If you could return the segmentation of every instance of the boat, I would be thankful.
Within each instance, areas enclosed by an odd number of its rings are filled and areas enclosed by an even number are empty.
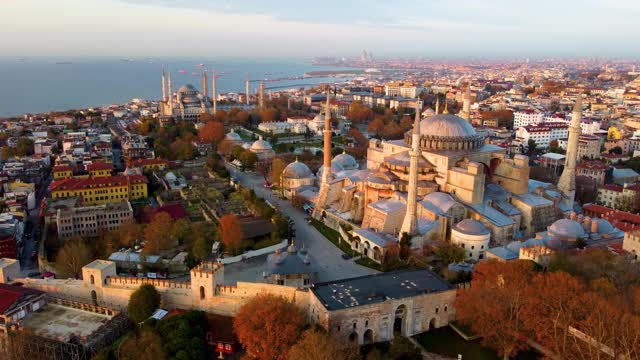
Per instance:
[[[179,70],[179,73],[182,74],[187,74],[187,71],[185,70]]]
[[[60,62],[56,62],[55,64],[60,65],[69,65],[73,63],[70,61],[58,61]]]

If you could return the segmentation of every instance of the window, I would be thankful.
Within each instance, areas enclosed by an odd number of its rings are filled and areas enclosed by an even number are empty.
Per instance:
[[[440,307],[436,306],[435,311],[436,314],[440,313],[439,312],[439,308]]]

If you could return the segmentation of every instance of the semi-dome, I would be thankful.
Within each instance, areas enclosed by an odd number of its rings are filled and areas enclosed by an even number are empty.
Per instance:
[[[476,220],[472,219],[465,219],[454,225],[454,230],[465,234],[472,235],[486,235],[490,234],[490,230],[486,227],[480,222]]]
[[[555,222],[550,226],[548,231],[553,235],[559,237],[569,239],[575,239],[583,237],[585,234],[583,227],[577,222],[573,220],[567,219],[560,219]]]
[[[427,195],[423,198],[422,202],[429,203],[435,207],[443,213],[446,213],[452,206],[456,204],[455,200],[450,194],[442,192],[434,192]]]
[[[333,168],[334,166],[340,170],[353,170],[358,168],[358,164],[354,157],[346,153],[342,153],[333,158],[331,164]]]
[[[287,165],[283,171],[282,176],[286,178],[292,179],[296,179],[309,178],[313,176],[311,171],[306,164],[300,162],[296,161]]]
[[[269,142],[265,140],[263,140],[261,136],[259,139],[252,144],[251,149],[251,150],[256,151],[263,151],[272,150],[272,148]]]
[[[438,114],[428,117],[420,122],[420,147],[424,150],[473,150],[482,146],[484,142],[483,136],[478,134],[468,121],[458,116],[451,114]],[[410,146],[411,140],[412,129],[405,133],[405,142]]]

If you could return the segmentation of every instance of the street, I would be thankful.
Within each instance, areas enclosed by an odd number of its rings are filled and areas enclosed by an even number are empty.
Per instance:
[[[378,272],[356,264],[353,259],[346,260],[341,257],[342,252],[311,225],[307,223],[303,212],[293,207],[289,201],[281,199],[263,186],[264,178],[259,174],[252,172],[242,172],[228,166],[228,169],[234,178],[238,180],[244,187],[251,188],[259,196],[267,200],[285,215],[294,221],[296,233],[295,243],[298,248],[305,247],[314,265],[318,268],[317,282],[323,282],[372,274]],[[246,266],[239,265],[243,271],[247,271]],[[234,266],[227,266],[228,270],[233,270]]]
[[[22,270],[25,276],[30,272],[37,271],[38,267],[37,259],[38,243],[41,233],[38,227],[38,216],[40,204],[42,200],[45,196],[48,190],[49,185],[52,179],[50,174],[45,178],[44,178],[36,188],[36,207],[33,209],[28,211],[28,215],[25,224],[22,243],[18,250],[18,259],[20,262]],[[31,256],[35,252],[37,256]]]

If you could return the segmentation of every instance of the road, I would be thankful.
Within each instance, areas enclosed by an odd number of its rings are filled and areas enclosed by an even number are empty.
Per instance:
[[[367,275],[377,273],[377,271],[356,264],[352,259],[346,260],[341,257],[342,251],[334,245],[305,220],[305,214],[299,210],[294,208],[289,201],[280,199],[269,189],[263,187],[264,178],[259,174],[252,172],[242,172],[228,166],[230,173],[245,187],[253,189],[257,195],[269,201],[285,215],[294,221],[296,233],[295,243],[298,248],[304,246],[307,250],[312,262],[319,269],[317,281],[322,282]],[[243,265],[238,265],[238,270],[245,271],[249,270]],[[226,266],[232,272],[235,266]]]
[[[42,200],[45,196],[48,190],[49,185],[52,179],[50,173],[47,178],[43,179],[36,188],[36,205],[35,209],[29,211],[28,216],[25,222],[25,227],[21,247],[19,247],[18,259],[20,262],[22,270],[25,276],[30,272],[37,271],[38,267],[37,261],[37,257],[31,256],[34,251],[37,255],[38,247],[38,242],[41,236],[41,230],[38,226],[38,216],[40,204]]]

